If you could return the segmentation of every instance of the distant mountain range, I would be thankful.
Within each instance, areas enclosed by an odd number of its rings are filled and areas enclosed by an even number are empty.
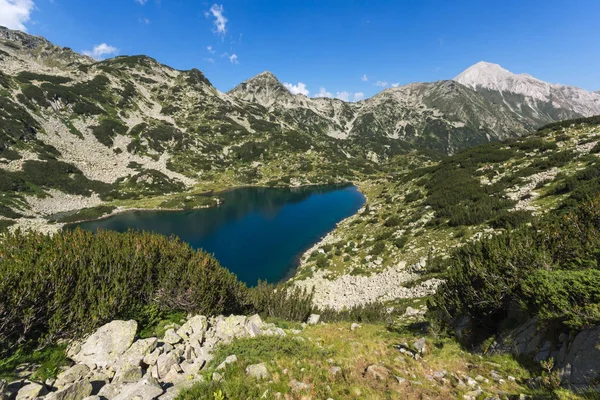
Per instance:
[[[548,122],[600,114],[600,95],[572,87],[545,83],[527,75],[515,75],[494,64],[478,63],[452,80],[413,84],[387,89],[368,99],[353,103],[331,98],[313,98],[291,94],[271,72],[264,72],[242,83],[227,93],[221,93],[199,70],[178,71],[145,56],[125,56],[99,61],[51,43],[45,39],[0,27],[0,171],[7,179],[20,179],[26,183],[0,186],[0,192],[6,193],[0,202],[0,211],[10,209],[35,215],[54,213],[56,206],[46,209],[28,195],[53,190],[68,193],[95,193],[98,197],[84,202],[89,207],[113,199],[158,195],[212,182],[221,185],[280,183],[301,184],[346,180],[378,170],[380,164],[403,154],[451,154],[464,147],[521,135]],[[52,179],[41,179],[31,171],[33,165],[49,174],[55,173]],[[62,174],[79,177],[76,185],[64,180]],[[55,163],[55,170],[43,167],[47,162]],[[68,207],[75,208],[84,204],[76,201]]]

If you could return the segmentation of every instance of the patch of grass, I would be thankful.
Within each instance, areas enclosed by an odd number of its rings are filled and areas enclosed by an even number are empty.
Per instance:
[[[36,349],[30,345],[23,345],[14,353],[9,357],[0,359],[0,379],[4,379],[10,381],[16,379],[18,367],[23,364],[32,364],[36,366],[32,379],[42,381],[42,382],[49,378],[55,377],[60,371],[60,367],[68,365],[69,361],[66,356],[66,345],[57,345],[47,346],[41,349]]]

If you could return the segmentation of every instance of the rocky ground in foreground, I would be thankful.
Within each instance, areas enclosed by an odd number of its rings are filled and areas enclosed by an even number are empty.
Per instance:
[[[306,323],[296,324],[287,322],[265,323],[258,315],[207,318],[199,315],[165,326],[165,332],[158,337],[140,338],[136,321],[113,321],[100,328],[86,339],[69,345],[67,352],[70,361],[60,368],[57,375],[42,382],[34,379],[35,365],[19,366],[18,378],[10,382],[0,381],[3,398],[24,400],[31,399],[72,400],[180,399],[253,398],[280,399],[348,399],[446,398],[485,399],[527,398],[527,394],[536,394],[535,377],[508,355],[481,356],[464,352],[453,340],[437,338],[420,330],[426,308],[417,302],[414,307],[408,307],[399,325],[392,329],[380,325],[349,323],[321,323],[318,315],[312,315]]]

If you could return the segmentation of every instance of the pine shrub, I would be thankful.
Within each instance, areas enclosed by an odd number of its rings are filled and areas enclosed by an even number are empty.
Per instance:
[[[0,341],[9,348],[22,341],[33,337],[50,342],[57,338],[77,336],[88,332],[109,321],[124,315],[129,315],[147,305],[154,304],[164,310],[213,315],[228,312],[247,312],[247,288],[237,280],[235,275],[220,266],[213,257],[201,251],[196,251],[176,238],[141,232],[120,233],[103,231],[94,234],[78,229],[62,232],[51,236],[33,232],[6,233],[0,242]]]

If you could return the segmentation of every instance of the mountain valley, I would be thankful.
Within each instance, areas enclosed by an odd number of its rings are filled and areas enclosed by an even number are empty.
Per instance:
[[[468,399],[598,399],[600,347],[600,200],[600,93],[547,82],[482,61],[452,79],[391,87],[357,102],[293,94],[268,70],[221,93],[199,69],[177,70],[143,54],[96,60],[27,33],[0,27],[0,344],[0,399],[227,399],[250,398],[297,399],[461,398]],[[258,235],[257,214],[270,223],[283,202],[277,193],[267,206],[228,211],[225,191],[243,188],[257,204],[259,187],[286,188],[293,207],[306,186],[352,184],[360,200],[329,233],[298,257],[298,267],[282,282],[261,282],[250,288],[213,256],[180,238],[141,231],[63,229],[67,224],[93,220],[130,210],[166,210],[178,212],[215,207],[226,223],[249,215],[235,255],[253,269],[251,252],[243,252],[244,236]],[[308,212],[287,215],[288,220],[307,218]],[[189,215],[180,215],[177,225],[191,222]]]

